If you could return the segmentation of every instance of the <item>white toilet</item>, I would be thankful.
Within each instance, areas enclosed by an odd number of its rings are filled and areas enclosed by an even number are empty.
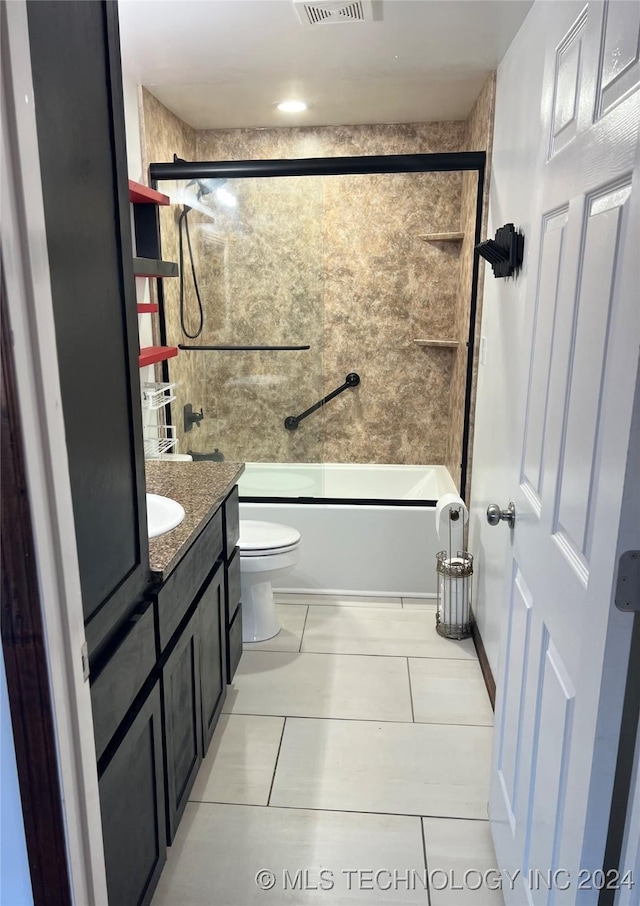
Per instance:
[[[281,628],[273,597],[272,582],[292,569],[298,563],[301,534],[296,529],[282,524],[250,520],[241,520],[239,544],[240,551],[243,642],[263,641],[277,635]]]

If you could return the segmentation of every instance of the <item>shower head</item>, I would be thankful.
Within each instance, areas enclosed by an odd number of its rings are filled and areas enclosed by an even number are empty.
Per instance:
[[[227,182],[226,178],[210,178],[205,180],[199,179],[193,179],[187,184],[187,188],[193,186],[197,186],[197,200],[200,201],[203,196],[211,193],[219,188]]]
[[[200,201],[203,196],[211,193],[221,187],[227,182],[227,178],[213,178],[202,179],[194,178],[187,184],[187,188],[197,186],[196,192],[197,200]],[[174,152],[174,163],[185,163],[187,162],[180,158]]]

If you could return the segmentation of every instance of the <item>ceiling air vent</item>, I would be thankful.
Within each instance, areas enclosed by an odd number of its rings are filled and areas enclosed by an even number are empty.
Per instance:
[[[293,0],[295,10],[301,23],[306,26],[315,25],[323,25],[371,21],[373,20],[371,0],[311,0]]]

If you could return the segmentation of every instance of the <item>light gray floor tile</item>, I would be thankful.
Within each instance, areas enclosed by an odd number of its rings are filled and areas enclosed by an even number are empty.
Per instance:
[[[270,800],[272,805],[449,817],[486,818],[492,730],[487,727],[292,719],[287,720]]]
[[[493,722],[493,713],[480,667],[477,661],[450,660],[439,658],[410,658],[409,664],[415,721],[419,722],[492,726]]]
[[[218,724],[207,755],[201,767],[189,798],[196,801],[267,805],[284,725],[284,718],[263,716],[222,715]]]
[[[351,657],[327,654],[290,654],[282,652],[245,651],[232,685],[228,688],[225,710],[232,713],[263,714],[304,717],[357,718],[363,720],[412,721],[412,714],[407,665],[405,659],[361,656]]]
[[[350,607],[310,606],[301,647],[302,652],[329,652],[343,654],[350,654],[477,659],[472,639],[460,641],[445,639],[437,634],[432,614],[418,610],[403,609],[391,610],[378,610]]]
[[[403,600],[399,597],[377,596],[335,595],[296,594],[277,593],[273,596],[278,603],[290,603],[321,606],[350,606],[371,607],[387,609],[401,608]]]
[[[402,597],[402,604],[403,608],[418,610],[424,610],[432,612],[435,615],[437,604],[437,600],[434,598],[406,598]]]
[[[277,611],[282,627],[279,633],[270,639],[261,642],[243,643],[244,651],[266,650],[275,651],[299,651],[304,626],[307,614],[307,606],[298,604],[277,604]]]
[[[398,884],[396,890],[384,890],[390,876],[382,874],[379,887],[367,890],[368,878],[362,883],[354,871],[416,873],[423,877],[425,870],[420,822],[418,818],[380,815],[366,815],[244,806],[189,803],[186,810],[153,900],[154,906],[303,906],[310,904],[321,906],[389,906],[427,906],[427,897],[423,888],[414,883],[412,891]],[[262,869],[275,874],[275,886],[270,890],[260,890],[255,877]],[[309,872],[300,876],[297,889],[285,889],[285,870],[294,880],[297,870]],[[333,890],[310,889],[321,881],[333,883]]]
[[[431,906],[502,906],[504,901],[501,891],[492,889],[498,872],[488,821],[474,821],[433,818],[423,819],[429,873],[431,877]],[[481,879],[489,872],[487,883],[480,884]]]

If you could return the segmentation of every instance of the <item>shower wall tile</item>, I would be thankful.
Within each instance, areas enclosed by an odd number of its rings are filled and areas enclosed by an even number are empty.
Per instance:
[[[453,367],[447,454],[445,462],[456,483],[460,481],[460,469],[464,422],[468,352],[466,343],[469,322],[475,239],[474,233],[477,201],[477,179],[474,173],[464,173],[462,179],[460,228],[465,234],[460,253],[460,268],[456,308],[456,321],[459,332],[456,337],[460,342]],[[483,195],[483,206],[481,228],[481,236],[486,238],[495,100],[495,72],[487,80],[467,120],[464,151],[486,150],[487,155]],[[470,404],[470,428],[468,444],[466,499],[470,499],[470,493],[473,440],[473,431],[482,309],[484,272],[484,262],[480,258],[476,304],[471,397]]]
[[[173,113],[152,95],[144,86],[141,90],[141,117],[143,172],[148,175],[148,168],[151,163],[172,162],[174,153],[187,160],[195,158],[196,131]]]
[[[448,349],[423,349],[413,343],[414,337],[450,338],[456,313],[458,266],[456,249],[434,247],[418,238],[424,232],[456,230],[459,226],[462,178],[458,172],[234,181],[237,209],[218,215],[218,229],[229,232],[228,272],[233,285],[228,327],[209,342],[308,342],[312,347],[309,353],[265,354],[264,362],[213,359],[208,367],[215,370],[207,403],[224,423],[224,454],[242,459],[390,463],[444,463],[448,452],[450,387],[454,357]],[[466,125],[455,123],[264,130],[219,130],[197,133],[197,157],[204,160],[258,159],[460,151]],[[351,370],[359,373],[362,385],[341,395],[291,433],[283,430],[284,415],[298,414],[341,383]],[[270,385],[260,383],[255,368],[269,367]],[[244,373],[247,384],[229,386]]]
[[[195,343],[243,345],[310,345],[310,351],[181,353],[194,362],[189,389],[192,405],[203,408],[206,418],[185,440],[186,448],[202,452],[219,447],[226,457],[252,461],[321,461],[322,449],[319,422],[305,423],[305,430],[285,431],[284,417],[297,414],[322,396],[323,385],[322,182],[315,179],[294,178],[279,180],[235,180],[230,188],[238,204],[230,209],[204,198],[202,221],[194,225],[200,236],[214,236],[222,259],[222,276],[210,266],[212,256],[205,241],[199,242],[196,263],[206,314],[204,331]],[[178,318],[172,318],[170,340],[178,342],[181,334]]]
[[[271,129],[200,130],[197,134],[197,160],[230,160],[298,158],[449,152],[463,150],[467,125],[461,121],[427,123],[383,125],[348,125],[333,127],[287,127]]]
[[[307,352],[183,352],[170,362],[171,378],[179,382],[174,410],[182,451],[208,452],[217,447],[230,459],[254,461],[318,461],[447,464],[458,481],[466,375],[466,347],[473,254],[474,182],[468,174],[439,173],[234,180],[226,187],[236,198],[236,207],[226,207],[207,194],[189,215],[192,245],[205,316],[205,327],[193,344],[311,344]],[[142,89],[144,163],[172,160],[174,152],[185,159],[232,160],[445,152],[486,148],[493,119],[494,79],[488,80],[468,121],[421,124],[195,131]],[[284,430],[284,417],[299,413],[339,385],[350,370],[360,373],[362,385],[339,396],[293,431]],[[167,342],[189,342],[181,330],[178,281],[164,281]],[[177,261],[179,205],[161,209],[163,257]],[[185,268],[185,305],[189,332],[197,327],[197,303],[189,267]],[[420,233],[465,229],[465,243],[425,243]],[[200,426],[185,434],[180,413],[187,402],[206,413]],[[414,338],[459,339],[458,350],[416,346]],[[165,184],[161,188],[181,200],[185,185]]]
[[[481,227],[482,237],[486,237],[487,233],[493,138],[495,111],[496,83],[496,73],[493,72],[485,84],[468,120],[467,150],[486,149],[486,165],[483,196],[482,223]],[[468,449],[468,465],[466,489],[466,499],[470,499],[471,487],[473,445],[480,343],[485,265],[484,259],[480,259],[479,268],[477,303],[475,319],[476,329],[473,356],[472,386],[470,397],[470,423]]]

